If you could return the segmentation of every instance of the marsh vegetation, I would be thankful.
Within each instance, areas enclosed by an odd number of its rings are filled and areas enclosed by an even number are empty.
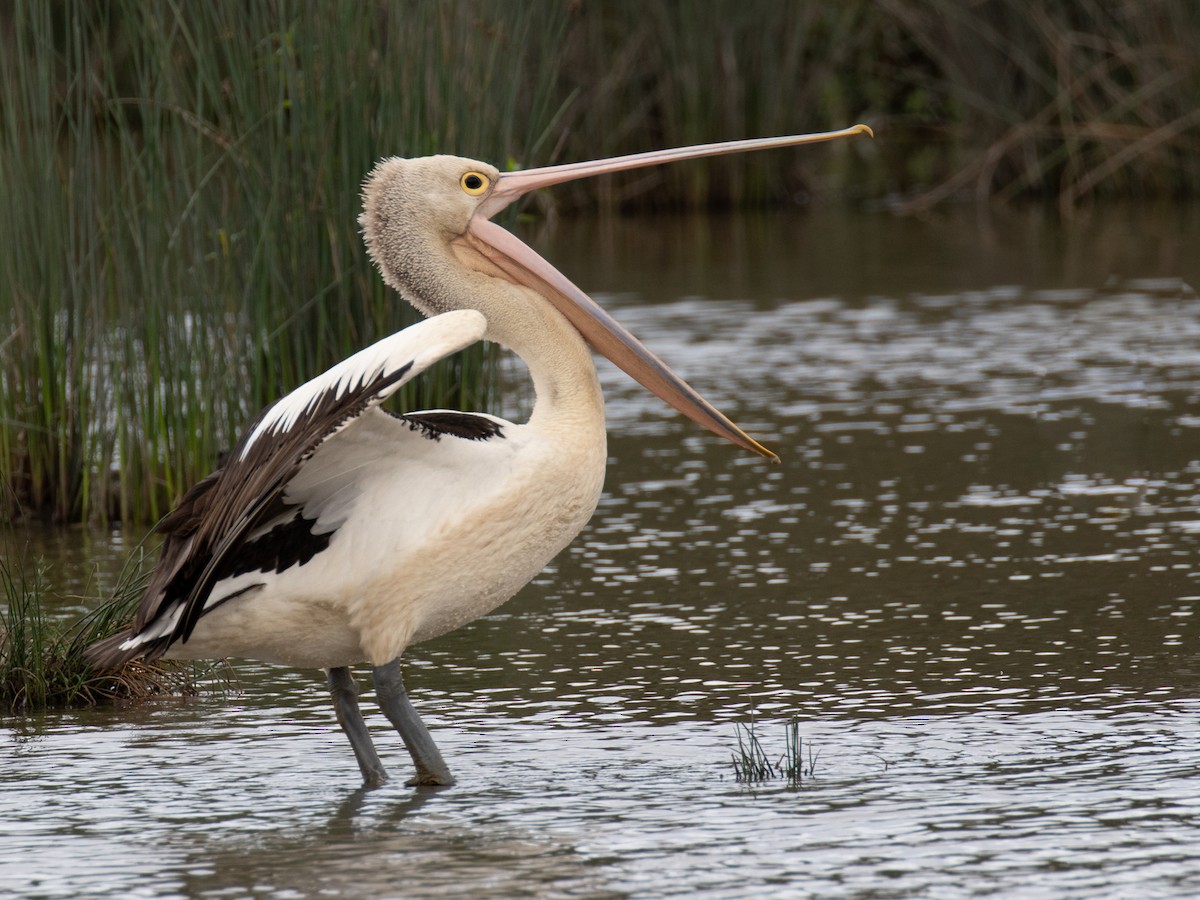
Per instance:
[[[53,574],[44,559],[30,559],[6,546],[0,563],[0,712],[19,713],[43,710],[50,707],[88,706],[100,702],[139,700],[154,696],[195,694],[200,668],[189,665],[135,661],[117,671],[97,672],[83,657],[89,644],[118,630],[130,620],[144,591],[148,574],[140,552],[132,555],[111,593],[96,589],[93,596],[63,598],[53,587]],[[92,610],[74,619],[55,612],[71,601]]]

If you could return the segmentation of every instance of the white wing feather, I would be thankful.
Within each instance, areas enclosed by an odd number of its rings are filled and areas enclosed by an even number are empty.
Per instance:
[[[486,324],[485,316],[475,310],[456,310],[423,320],[362,350],[297,388],[273,405],[264,415],[242,447],[240,459],[245,460],[254,444],[265,435],[286,432],[303,420],[319,399],[332,391],[339,398],[353,387],[379,377],[385,377],[406,365],[410,366],[403,379],[380,391],[373,405],[385,399],[410,380],[438,361],[482,339]]]
[[[199,483],[205,490],[190,498],[190,507],[169,516],[163,553],[138,613],[137,625],[117,650],[126,654],[149,642],[186,640],[200,615],[209,608],[210,592],[217,581],[227,581],[231,590],[256,585],[240,583],[256,577],[250,572],[241,580],[220,575],[222,562],[261,527],[273,524],[260,520],[322,443],[371,412],[374,407],[433,364],[481,339],[486,327],[486,317],[474,310],[457,310],[426,319],[363,349],[290,393],[267,410],[218,476]],[[191,519],[195,503],[204,503],[201,519]],[[102,664],[113,665],[120,655],[109,652]]]

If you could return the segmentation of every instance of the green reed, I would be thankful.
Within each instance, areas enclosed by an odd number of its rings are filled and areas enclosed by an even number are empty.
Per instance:
[[[736,780],[740,782],[753,783],[766,781],[778,777],[779,770],[777,762],[773,762],[764,749],[758,736],[753,718],[748,726],[737,722],[734,727],[737,741],[737,750],[731,754]]]
[[[129,621],[145,590],[149,572],[139,553],[135,555],[108,596],[69,598],[93,610],[72,622],[49,613],[47,605],[61,606],[64,598],[53,596],[45,562],[7,554],[0,558],[0,712],[21,713],[55,707],[92,705],[104,701],[145,699],[152,696],[194,694],[203,672],[195,667],[135,661],[114,672],[98,672],[84,659],[84,650],[93,642],[113,633]]]
[[[263,406],[365,344],[410,323],[414,316],[370,267],[357,230],[358,186],[379,156],[453,152],[518,167],[719,139],[823,129],[868,120],[880,139],[828,145],[818,153],[776,152],[707,161],[571,185],[531,201],[542,209],[699,207],[798,202],[842,184],[861,197],[898,196],[895,207],[917,212],[959,196],[1050,196],[1068,213],[1087,198],[1106,195],[1180,195],[1200,191],[1200,5],[1184,0],[1105,5],[1089,0],[782,3],[771,0],[697,0],[687,5],[476,0],[323,4],[288,1],[190,3],[179,0],[12,0],[0,20],[0,521],[28,515],[64,520],[154,520],[231,445],[240,426]],[[400,404],[488,407],[494,395],[494,356],[480,347],[428,374],[401,396]]]
[[[412,322],[415,316],[371,270],[358,233],[358,185],[379,156],[444,150],[503,160],[513,147],[536,148],[539,125],[554,119],[547,86],[554,83],[555,22],[514,5],[509,16],[487,19],[472,5],[251,4],[65,0],[60,4],[16,2],[0,67],[0,272],[0,453],[1,515],[80,519],[154,520],[231,445],[241,425],[267,403],[364,345]],[[401,404],[486,407],[493,389],[491,353],[479,347],[425,376],[400,399]],[[531,48],[527,69],[534,88],[507,76],[516,47]]]
[[[814,777],[818,754],[814,752],[811,742],[807,745],[807,765],[805,758],[806,746],[799,732],[800,720],[794,717],[785,724],[785,752],[776,759],[768,754],[759,737],[754,719],[747,725],[735,723],[735,733],[738,749],[730,754],[736,781],[744,783],[759,783],[778,779],[785,780],[789,787],[799,787],[804,779]]]

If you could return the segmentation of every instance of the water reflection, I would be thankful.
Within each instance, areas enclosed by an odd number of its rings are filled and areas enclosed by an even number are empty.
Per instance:
[[[543,250],[733,418],[780,451],[784,464],[771,468],[698,432],[610,367],[602,371],[613,424],[608,488],[593,524],[529,589],[493,616],[410,653],[408,683],[461,782],[453,790],[418,795],[396,783],[367,796],[353,792],[358,772],[315,674],[245,665],[240,696],[48,716],[4,733],[0,881],[36,895],[285,896],[585,895],[892,896],[963,894],[981,886],[1013,896],[1195,894],[1197,755],[1200,498],[1200,298],[1178,278],[1183,251],[1200,237],[1196,219],[1101,219],[1070,235],[1037,218],[996,222],[984,238],[963,224],[824,214],[782,230],[776,218],[566,228]],[[772,783],[752,790],[731,781],[732,724],[755,715],[773,752],[783,752],[782,721],[798,715],[817,773],[797,792]],[[407,764],[397,741],[376,722],[379,748],[395,774]]]

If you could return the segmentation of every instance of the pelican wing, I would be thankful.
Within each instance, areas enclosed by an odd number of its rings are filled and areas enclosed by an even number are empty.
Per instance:
[[[252,535],[260,553],[297,553],[289,528],[312,526],[285,503],[284,490],[320,446],[437,361],[481,339],[487,323],[478,311],[458,310],[433,317],[382,340],[347,359],[293,391],[267,409],[245,430],[223,467],[196,484],[157,528],[166,536],[160,558],[130,632],[112,646],[95,646],[91,655],[102,666],[139,654],[160,655],[174,641],[187,639],[204,611],[214,584],[237,569],[237,554]],[[288,558],[288,564],[308,560]]]

